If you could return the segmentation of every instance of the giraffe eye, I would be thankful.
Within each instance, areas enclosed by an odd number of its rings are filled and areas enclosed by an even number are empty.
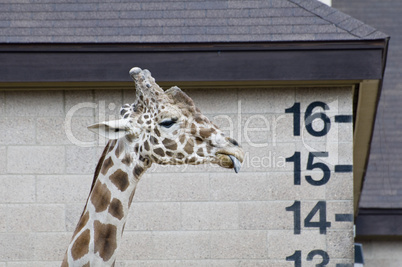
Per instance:
[[[159,125],[166,128],[170,128],[172,126],[176,123],[176,120],[164,120],[166,121],[162,121]]]

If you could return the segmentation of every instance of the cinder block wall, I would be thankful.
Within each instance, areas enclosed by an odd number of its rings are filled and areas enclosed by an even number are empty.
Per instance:
[[[352,222],[334,222],[334,213],[352,213],[352,174],[333,174],[330,182],[324,186],[312,187],[303,180],[300,186],[293,186],[293,165],[284,159],[301,150],[302,167],[306,165],[308,150],[331,150],[328,160],[335,164],[352,164],[352,125],[332,125],[331,132],[319,140],[308,135],[303,127],[302,137],[294,137],[292,114],[285,114],[284,110],[299,101],[304,111],[308,103],[319,100],[324,101],[339,112],[352,114],[351,88],[303,88],[272,88],[268,89],[200,89],[187,92],[201,110],[229,135],[241,142],[247,155],[240,173],[210,165],[190,166],[153,166],[143,177],[138,186],[124,234],[116,266],[289,266],[294,263],[284,260],[298,250],[303,250],[303,267],[321,262],[319,257],[306,262],[308,250],[323,249],[331,256],[331,263],[351,263],[353,258]],[[59,266],[89,193],[93,173],[105,141],[89,132],[85,127],[95,122],[116,118],[121,104],[134,102],[135,90],[88,90],[56,91],[3,91],[0,95],[0,267],[35,266]],[[297,200],[302,200],[302,219],[319,200],[327,200],[327,220],[333,222],[326,235],[320,235],[317,229],[302,229],[301,235],[294,235],[293,213],[285,210]],[[77,142],[88,147],[76,146]]]

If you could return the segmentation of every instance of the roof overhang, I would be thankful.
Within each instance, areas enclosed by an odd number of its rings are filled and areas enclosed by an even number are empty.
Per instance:
[[[376,112],[380,95],[386,60],[389,39],[374,40],[323,42],[217,43],[169,44],[0,44],[0,59],[1,65],[0,90],[37,89],[76,89],[103,88],[112,89],[133,88],[127,71],[134,66],[150,69],[161,86],[177,85],[182,88],[205,87],[250,87],[295,86],[299,87],[308,86],[332,87],[342,85],[351,86],[355,89],[354,110],[354,206],[356,215],[368,159]]]

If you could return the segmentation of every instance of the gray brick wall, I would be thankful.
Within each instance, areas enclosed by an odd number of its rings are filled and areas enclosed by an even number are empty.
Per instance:
[[[126,227],[116,266],[288,266],[293,264],[285,259],[297,250],[302,250],[303,265],[312,264],[305,259],[310,251],[320,249],[327,252],[333,264],[352,262],[352,222],[335,222],[334,214],[353,213],[352,173],[332,173],[330,182],[323,186],[310,186],[303,177],[308,174],[320,180],[321,170],[306,171],[307,154],[312,151],[328,151],[330,156],[323,161],[333,170],[335,164],[352,164],[352,125],[332,123],[335,114],[351,114],[351,88],[278,88],[240,89],[196,89],[187,91],[199,108],[225,130],[226,134],[240,140],[247,155],[240,174],[211,165],[189,166],[153,166],[143,177],[138,186]],[[0,158],[0,266],[56,266],[60,264],[89,192],[93,172],[105,142],[89,132],[85,126],[99,120],[113,119],[122,103],[134,101],[134,94],[132,90],[57,91],[0,91],[1,128]],[[302,118],[306,107],[314,101],[324,101],[331,107],[327,114],[332,120],[330,132],[323,138],[311,137],[304,128],[300,137],[293,136],[293,116],[283,111],[297,102],[301,102]],[[319,200],[326,201],[326,220],[332,223],[325,234],[320,234],[317,228],[302,227],[301,235],[295,235],[293,213],[285,209],[300,199],[302,222]],[[73,116],[70,132],[81,142],[95,141],[96,146],[80,147],[73,144],[66,134],[65,117],[79,103],[82,107]],[[301,151],[302,181],[300,187],[293,184],[293,165],[284,161],[296,151]],[[320,263],[320,256],[315,256],[313,263]],[[322,127],[319,122],[314,127]]]

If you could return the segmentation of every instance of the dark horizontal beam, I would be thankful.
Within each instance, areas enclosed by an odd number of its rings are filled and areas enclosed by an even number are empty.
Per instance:
[[[370,237],[381,236],[402,236],[402,209],[360,209],[356,221],[356,235],[359,237],[372,236]]]
[[[186,48],[182,46],[156,46],[121,45],[97,46],[93,44],[89,45],[53,45],[43,46],[0,45],[0,55],[1,69],[0,82],[116,82],[130,81],[128,71],[131,67],[136,66],[149,69],[160,82],[171,81],[254,81],[341,80],[381,79],[383,67],[383,47],[376,41],[372,44],[364,43],[326,44],[318,43],[314,45],[304,43],[279,46],[255,45],[234,46],[222,45],[191,45]]]

